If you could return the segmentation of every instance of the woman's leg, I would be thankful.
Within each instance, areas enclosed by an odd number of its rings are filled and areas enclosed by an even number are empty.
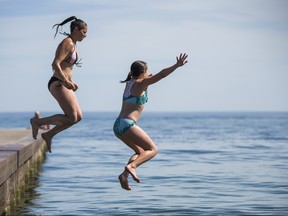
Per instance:
[[[70,122],[67,116],[62,114],[57,114],[55,115],[43,118],[38,118],[38,119],[35,117],[31,119],[30,120],[32,126],[33,134],[33,138],[36,139],[37,137],[38,132],[39,128],[43,125],[51,125],[62,126],[67,124]]]
[[[31,119],[31,123],[33,132],[33,137],[36,138],[38,130],[40,126],[45,124],[56,125],[55,127],[47,132],[42,134],[42,137],[45,141],[47,145],[49,152],[51,152],[51,141],[54,136],[60,132],[70,127],[74,124],[78,122],[82,119],[82,113],[76,96],[73,91],[66,88],[62,85],[57,84],[55,81],[50,87],[50,91],[54,98],[57,100],[65,115],[61,114],[54,115],[49,117],[38,119],[34,119],[36,118]]]

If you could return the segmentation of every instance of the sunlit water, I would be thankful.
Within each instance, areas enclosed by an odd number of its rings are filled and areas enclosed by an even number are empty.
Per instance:
[[[34,179],[31,190],[27,192],[26,202],[10,214],[19,215],[206,215],[288,215],[288,113],[145,113],[138,124],[152,137],[159,149],[158,155],[150,161],[138,168],[137,173],[141,180],[140,185],[129,179],[133,191],[126,191],[121,188],[117,178],[133,152],[113,136],[112,127],[117,113],[85,113],[83,120],[78,124],[56,136],[53,142],[52,154],[46,154],[46,158],[40,169],[39,174]],[[29,113],[10,114],[0,113],[0,128],[20,128],[29,126]]]

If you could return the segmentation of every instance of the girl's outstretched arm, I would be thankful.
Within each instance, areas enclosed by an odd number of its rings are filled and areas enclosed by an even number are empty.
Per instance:
[[[176,61],[177,60],[175,64],[169,67],[162,70],[158,73],[154,75],[152,75],[142,81],[142,84],[146,86],[146,87],[159,81],[165,77],[169,75],[173,72],[179,67],[181,67],[187,63],[188,62],[187,59],[188,55],[186,53],[182,54],[182,52],[180,55],[176,57]]]

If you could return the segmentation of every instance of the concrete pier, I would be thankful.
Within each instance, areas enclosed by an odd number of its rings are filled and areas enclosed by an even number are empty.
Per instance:
[[[39,161],[43,161],[44,154],[46,147],[45,143],[40,135],[43,131],[39,130],[38,139],[36,140],[32,139],[31,130],[0,130],[0,215],[3,215],[9,208],[10,204],[15,200],[17,196],[17,192],[25,185],[25,177],[29,175],[29,171],[35,167]]]

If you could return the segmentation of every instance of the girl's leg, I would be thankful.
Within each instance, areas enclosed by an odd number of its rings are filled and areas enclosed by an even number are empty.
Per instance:
[[[154,157],[157,153],[158,150],[156,146],[152,140],[147,134],[147,133],[138,126],[134,125],[128,130],[126,132],[120,139],[127,145],[134,150],[137,156],[136,158],[136,155],[127,166],[126,164],[125,170],[131,174],[133,178],[136,182],[140,182],[140,180],[137,176],[136,172],[136,168],[147,161]]]
[[[128,178],[130,173],[125,169],[124,170],[118,177],[119,180],[122,188],[127,190],[131,190],[131,188],[128,182]],[[134,154],[129,160],[127,164],[129,164],[137,158],[139,156],[136,154]]]

